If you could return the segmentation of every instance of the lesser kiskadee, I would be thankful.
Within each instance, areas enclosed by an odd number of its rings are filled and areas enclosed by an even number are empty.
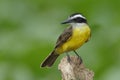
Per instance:
[[[66,21],[62,22],[62,24],[65,24],[69,23],[70,25],[70,27],[66,28],[63,32],[59,37],[57,40],[56,44],[54,48],[54,49],[45,60],[41,65],[41,67],[46,67],[44,66],[51,67],[57,58],[60,54],[65,53],[71,51],[73,51],[77,54],[75,50],[82,46],[84,43],[88,41],[90,37],[91,31],[87,23],[87,21],[85,17],[79,13],[75,13],[71,15]]]

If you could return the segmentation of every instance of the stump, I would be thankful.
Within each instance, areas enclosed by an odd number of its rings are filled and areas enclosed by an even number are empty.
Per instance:
[[[77,56],[70,56],[70,60],[69,61],[67,56],[65,57],[61,60],[61,61],[58,66],[58,68],[61,72],[62,76],[62,80],[93,80],[94,74],[94,72],[85,67],[82,61],[82,59]]]

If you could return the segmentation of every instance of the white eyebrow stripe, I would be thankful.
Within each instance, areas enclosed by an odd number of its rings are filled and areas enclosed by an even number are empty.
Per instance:
[[[71,19],[73,19],[79,17],[86,19],[85,17],[79,14],[76,15],[71,17]]]

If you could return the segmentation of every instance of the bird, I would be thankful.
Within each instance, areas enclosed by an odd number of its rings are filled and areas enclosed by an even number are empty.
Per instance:
[[[91,30],[87,22],[87,19],[80,13],[74,13],[70,15],[67,20],[64,21],[60,24],[69,24],[69,25],[61,34],[58,38],[54,48],[52,52],[47,56],[43,62],[42,61],[41,67],[51,67],[54,63],[58,57],[60,55],[64,53],[65,53],[69,54],[67,53],[71,51],[75,52],[75,54],[79,56],[77,52],[76,51],[77,49],[81,47],[84,43],[88,42],[91,36]]]

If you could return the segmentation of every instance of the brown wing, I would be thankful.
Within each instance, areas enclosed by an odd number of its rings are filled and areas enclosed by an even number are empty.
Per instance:
[[[72,34],[72,27],[68,27],[70,28],[65,29],[63,33],[59,36],[58,40],[57,40],[55,48],[59,47],[60,46],[65,43],[69,38],[70,40],[70,38]]]

